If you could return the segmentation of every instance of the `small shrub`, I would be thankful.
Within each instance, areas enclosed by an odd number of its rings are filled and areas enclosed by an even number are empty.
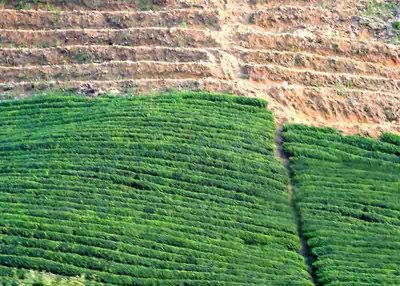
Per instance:
[[[84,53],[77,53],[79,54],[75,54],[73,58],[74,58],[75,61],[79,63],[83,63],[88,62],[91,58],[90,54]]]
[[[400,21],[395,21],[394,23],[393,21],[392,27],[396,30],[400,30]]]

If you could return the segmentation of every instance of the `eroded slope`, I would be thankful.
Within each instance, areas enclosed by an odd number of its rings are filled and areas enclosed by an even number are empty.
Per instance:
[[[376,134],[383,130],[400,132],[400,51],[397,46],[374,41],[356,18],[364,1],[259,1],[221,0],[203,1],[197,0],[163,1],[82,1],[76,0],[59,5],[51,1],[43,1],[51,4],[27,7],[32,10],[15,10],[17,4],[10,1],[0,11],[0,88],[3,94],[18,94],[51,88],[73,89],[92,95],[107,92],[119,93],[158,90],[172,88],[199,90],[230,91],[241,95],[267,98],[280,121],[331,125],[347,132],[361,132]]]

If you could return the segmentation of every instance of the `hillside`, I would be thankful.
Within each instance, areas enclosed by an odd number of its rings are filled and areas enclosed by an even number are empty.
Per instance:
[[[94,279],[107,285],[162,285],[199,285],[313,285],[300,252],[300,243],[287,192],[288,177],[285,169],[274,156],[274,124],[272,114],[265,109],[265,101],[218,95],[185,93],[146,97],[105,97],[94,99],[69,95],[38,96],[23,100],[2,102],[0,106],[0,277],[26,277],[29,269],[67,276],[85,275],[88,280]]]
[[[400,277],[399,236],[400,192],[400,136],[385,132],[379,140],[360,136],[343,136],[336,129],[285,124],[281,140],[276,147],[276,128],[272,114],[263,100],[217,94],[186,92],[147,96],[106,96],[93,98],[66,93],[53,93],[17,100],[5,100],[0,103],[0,285],[59,285],[298,285],[396,285]],[[290,179],[284,165],[290,169]]]
[[[330,1],[304,0],[282,1],[246,0],[157,0],[95,1],[75,0],[71,1],[29,0],[19,1],[3,0],[0,13],[0,94],[4,97],[33,93],[46,89],[72,89],[88,95],[95,95],[107,92],[118,93],[151,91],[172,88],[232,92],[236,94],[267,99],[279,122],[285,121],[335,127],[348,133],[361,132],[375,136],[384,131],[400,132],[400,54],[398,46],[377,41],[374,36],[386,38],[395,33],[396,22],[391,18],[388,7],[395,7],[395,1],[377,4],[383,1],[351,0]],[[366,16],[387,15],[377,25]]]
[[[0,286],[160,286],[219,286],[224,285],[293,286],[399,286],[400,279],[400,1],[394,0],[0,0]]]
[[[320,285],[399,285],[400,277],[400,153],[400,136],[385,134],[381,141],[357,136],[343,136],[333,129],[318,129],[304,126],[290,125],[284,129],[284,149],[290,155],[291,168],[295,185],[295,203],[302,220],[302,230],[313,255],[313,266]]]

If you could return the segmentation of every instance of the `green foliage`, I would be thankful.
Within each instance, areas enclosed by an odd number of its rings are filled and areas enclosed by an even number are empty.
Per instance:
[[[138,4],[139,10],[145,11],[146,10],[151,10],[153,8],[153,4],[151,0],[138,0]]]
[[[381,137],[381,139],[382,141],[390,143],[396,145],[400,147],[400,136],[398,135],[393,134],[389,133],[383,133]]]
[[[400,30],[400,21],[394,21],[392,25],[395,30]]]
[[[362,13],[363,16],[370,17],[378,17],[380,18],[385,17],[392,16],[398,6],[398,1],[396,0],[387,1],[377,0],[368,0],[365,8]]]
[[[0,3],[7,5],[16,9],[27,10],[32,9],[34,6],[51,11],[60,11],[55,7],[58,7],[69,4],[78,5],[89,7],[96,7],[99,3],[108,1],[97,1],[75,0],[55,0],[51,1],[41,0],[0,0]],[[136,5],[139,10],[155,10],[159,9],[159,5],[156,4],[163,1],[143,0],[124,0],[123,2]]]
[[[272,114],[267,110],[265,101],[217,94],[172,92],[163,96],[137,96],[89,98],[60,93],[42,95],[22,100],[3,100],[0,105],[0,276],[12,276],[16,269],[30,269],[65,276],[82,276],[109,285],[160,285],[160,280],[166,285],[312,285],[302,257],[299,253],[300,245],[286,190],[288,181],[287,173],[274,155],[274,137],[275,127]]]
[[[78,63],[84,63],[88,62],[91,58],[90,54],[86,53],[78,53],[73,56],[74,60]]]
[[[79,277],[75,277],[69,278],[43,272],[41,273],[34,271],[27,271],[19,270],[18,275],[15,271],[14,277],[0,277],[0,286],[9,286],[13,285],[18,286],[101,286],[102,284],[91,281],[87,281],[84,276]]]
[[[313,266],[316,270],[318,280],[321,285],[397,285],[400,280],[400,253],[398,249],[400,242],[400,137],[393,134],[383,134],[381,141],[359,136],[344,136],[331,129],[321,129],[299,125],[285,125],[284,130],[284,149],[290,156],[291,168],[295,183],[295,203],[302,217],[302,229],[315,260]]]

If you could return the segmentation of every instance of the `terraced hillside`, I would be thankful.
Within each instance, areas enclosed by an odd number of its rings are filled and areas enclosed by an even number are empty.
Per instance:
[[[334,1],[288,0],[281,1],[247,0],[166,0],[86,1],[82,0],[64,1],[21,1],[3,0],[0,12],[0,92],[5,96],[12,94],[24,94],[50,88],[73,89],[91,95],[110,91],[116,93],[147,91],[156,89],[177,88],[196,90],[231,91],[241,95],[267,98],[280,121],[308,122],[333,126],[348,132],[361,132],[376,134],[383,130],[400,131],[400,49],[396,46],[375,41],[355,21],[364,1],[348,0]]]
[[[284,148],[291,158],[291,167],[294,177],[296,206],[302,218],[302,230],[315,260],[313,266],[320,285],[399,285],[400,277],[400,145],[400,137],[392,134],[385,134],[380,141],[358,136],[343,136],[332,129],[320,129],[296,125],[288,125],[284,131]]]
[[[111,285],[162,285],[203,285],[313,285],[300,252],[300,243],[287,192],[288,174],[274,155],[275,124],[271,112],[267,111],[265,102],[260,100],[218,95],[185,93],[160,96],[130,97],[102,97],[93,99],[68,95],[36,96],[28,99],[3,101],[0,106],[0,282],[8,276],[23,279],[28,269],[48,272],[63,276],[78,276],[84,273],[87,279]]]

